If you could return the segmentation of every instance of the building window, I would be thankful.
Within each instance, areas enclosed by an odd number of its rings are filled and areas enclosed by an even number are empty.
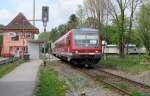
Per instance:
[[[18,41],[19,40],[19,36],[17,34],[15,37],[11,37],[11,40],[14,41]]]
[[[32,33],[28,33],[24,34],[27,36],[24,37],[28,38],[32,38]]]

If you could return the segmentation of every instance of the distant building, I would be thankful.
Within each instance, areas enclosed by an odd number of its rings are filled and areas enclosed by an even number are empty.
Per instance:
[[[25,16],[21,13],[19,13],[9,24],[1,29],[1,33],[3,36],[3,44],[2,53],[0,53],[4,56],[9,56],[14,55],[18,56],[18,54],[21,55],[26,52],[27,52],[28,48],[27,45],[27,41],[34,38],[34,35],[39,33],[39,29],[32,25]]]
[[[102,41],[102,46],[103,44],[102,49],[104,51],[101,51],[105,54],[119,54],[119,46],[116,44],[107,44],[107,42],[106,41]],[[128,54],[142,54],[146,53],[146,51],[144,47],[138,47],[134,44],[129,44],[128,47]],[[125,53],[127,53],[127,48],[126,50],[127,46],[125,46]]]

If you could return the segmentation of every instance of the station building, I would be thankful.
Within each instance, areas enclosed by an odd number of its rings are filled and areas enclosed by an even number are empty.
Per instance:
[[[3,45],[1,54],[4,56],[11,56],[15,54],[16,52],[20,52],[17,54],[22,54],[27,52],[28,50],[28,41],[33,39],[35,34],[38,34],[39,33],[39,29],[32,25],[28,19],[21,13],[19,13],[9,24],[5,26],[1,29],[0,28],[1,33],[3,36]]]

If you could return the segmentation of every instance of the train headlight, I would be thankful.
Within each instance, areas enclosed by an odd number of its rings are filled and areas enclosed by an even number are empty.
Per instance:
[[[79,51],[75,51],[76,55],[78,52]]]
[[[94,52],[98,53],[98,51],[96,51]]]

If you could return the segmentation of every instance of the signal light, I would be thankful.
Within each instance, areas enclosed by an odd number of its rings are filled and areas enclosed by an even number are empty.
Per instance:
[[[94,52],[98,53],[98,51],[96,51]]]
[[[49,20],[49,7],[47,6],[43,6],[42,9],[42,21],[44,22],[48,22]]]
[[[75,51],[76,55],[78,52],[79,51]]]

